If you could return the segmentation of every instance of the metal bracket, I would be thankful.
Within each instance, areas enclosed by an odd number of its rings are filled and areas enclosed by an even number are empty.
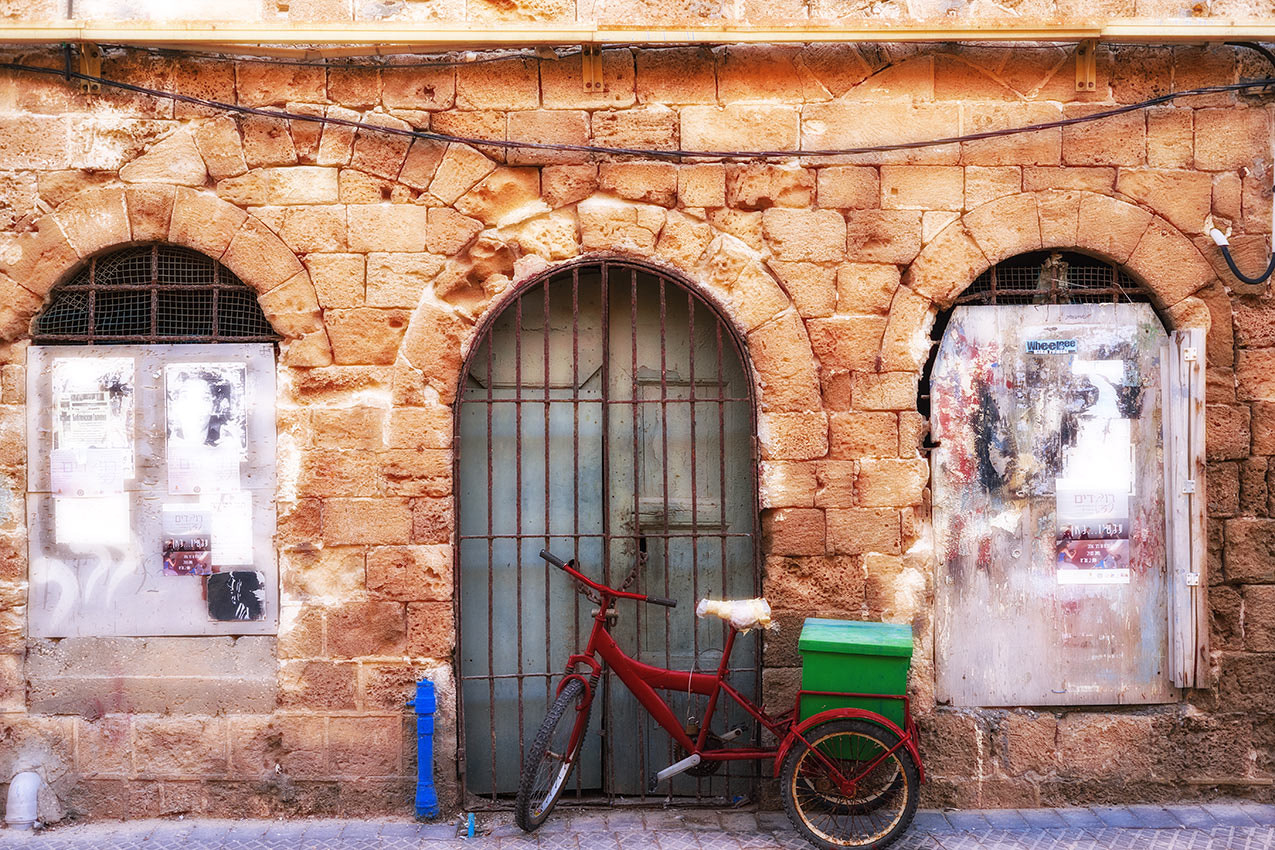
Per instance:
[[[1185,578],[1185,582],[1188,587],[1196,587],[1200,585],[1200,574],[1197,572],[1191,572],[1186,574]]]
[[[1080,91],[1092,92],[1096,90],[1096,59],[1097,39],[1084,39],[1079,42],[1076,53],[1076,75],[1075,90]]]
[[[1192,494],[1196,493],[1196,481],[1193,479],[1186,479],[1183,483],[1182,494]]]
[[[582,71],[583,89],[587,92],[600,92],[604,89],[601,46],[595,43],[582,44]]]
[[[101,77],[102,53],[97,44],[85,42],[79,45],[79,73],[86,76]],[[85,93],[94,94],[100,92],[101,84],[93,80],[79,79],[80,90]]]
[[[1182,353],[1182,359],[1186,362],[1194,362],[1198,360],[1198,353],[1196,347],[1184,347]]]

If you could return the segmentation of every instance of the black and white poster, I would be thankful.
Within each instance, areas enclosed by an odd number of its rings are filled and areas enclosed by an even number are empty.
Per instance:
[[[242,363],[179,363],[165,366],[166,427],[169,494],[190,494],[230,492],[239,490],[239,466],[247,451],[246,370]]]
[[[216,621],[245,621],[258,620],[264,618],[265,578],[263,573],[255,571],[232,571],[211,574],[206,580],[208,608],[210,618]]]

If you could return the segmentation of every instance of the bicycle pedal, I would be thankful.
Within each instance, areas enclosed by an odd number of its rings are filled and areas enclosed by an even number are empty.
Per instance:
[[[737,727],[729,731],[720,736],[719,737],[719,741],[724,742],[732,741],[742,735],[744,731],[742,727]]]

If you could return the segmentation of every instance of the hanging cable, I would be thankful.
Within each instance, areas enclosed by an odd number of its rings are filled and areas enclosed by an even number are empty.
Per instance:
[[[1142,110],[1186,97],[1249,90],[1275,85],[1275,77],[1172,92],[1143,101],[1081,116],[1029,125],[927,140],[847,148],[799,150],[669,150],[476,138],[429,131],[382,126],[355,120],[252,107],[151,88],[75,71],[0,61],[1,69],[95,82],[108,87],[232,113],[252,115],[275,119],[348,127],[364,131],[424,140],[500,149],[524,149],[670,159],[724,159],[729,160],[815,158],[838,157],[920,149],[1015,135],[1083,124]]]

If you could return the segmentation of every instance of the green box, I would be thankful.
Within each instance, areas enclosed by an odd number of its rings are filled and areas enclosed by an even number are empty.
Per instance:
[[[798,643],[802,659],[802,690],[897,695],[905,695],[913,645],[911,626],[819,618],[806,618]],[[904,727],[904,703],[900,699],[805,695],[800,702],[799,719],[803,720],[821,711],[834,708],[853,707],[877,713]]]

